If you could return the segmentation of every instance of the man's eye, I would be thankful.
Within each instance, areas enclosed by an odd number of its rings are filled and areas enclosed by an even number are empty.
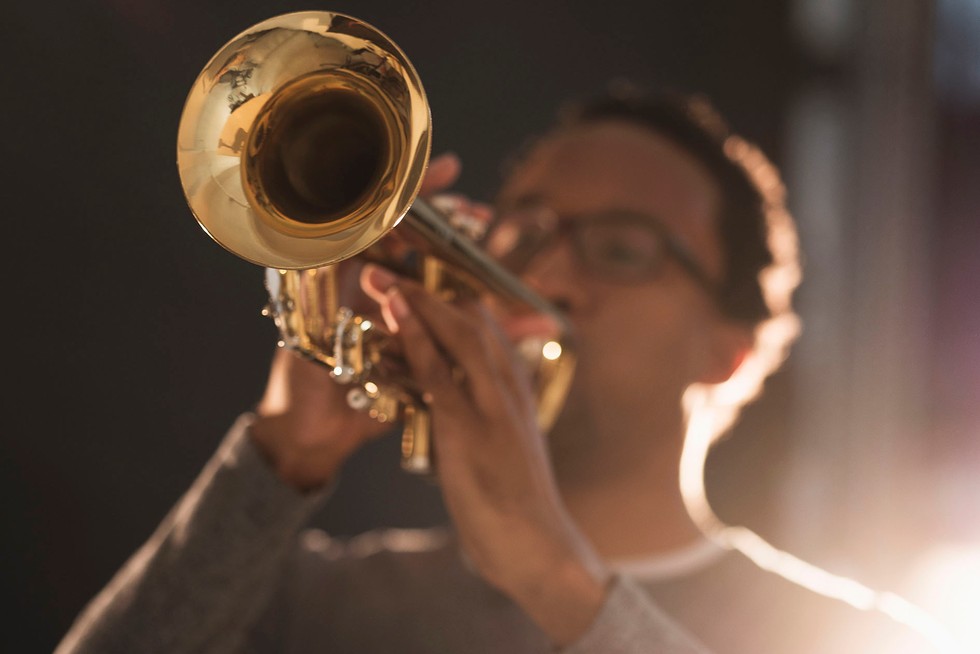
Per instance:
[[[621,261],[632,261],[645,258],[643,253],[635,249],[628,244],[614,242],[612,243],[607,243],[603,245],[602,256],[607,259]]]
[[[622,239],[610,239],[592,243],[595,257],[605,262],[621,265],[645,265],[649,259],[649,252],[638,244]]]

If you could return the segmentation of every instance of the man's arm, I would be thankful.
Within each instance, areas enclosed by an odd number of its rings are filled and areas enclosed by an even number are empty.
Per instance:
[[[246,414],[235,423],[222,445],[196,481],[148,541],[130,559],[102,592],[90,602],[56,650],[56,654],[187,652],[240,652],[248,631],[264,609],[280,577],[282,565],[296,534],[325,495],[324,491],[304,495],[291,488],[272,472],[258,450],[249,441],[248,430],[255,417]]]

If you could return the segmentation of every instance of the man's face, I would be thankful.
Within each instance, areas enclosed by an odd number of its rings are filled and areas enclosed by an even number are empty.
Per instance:
[[[569,235],[552,240],[533,256],[521,274],[526,283],[567,312],[578,334],[578,365],[574,386],[558,431],[565,427],[589,424],[594,431],[656,429],[656,421],[678,416],[681,395],[688,385],[709,375],[712,329],[722,320],[708,291],[669,255],[643,278],[628,281],[600,278],[582,261]],[[581,127],[547,138],[530,153],[503,186],[497,206],[501,216],[539,208],[570,222],[614,214],[648,218],[676,237],[713,282],[722,278],[723,258],[715,224],[721,198],[715,181],[696,159],[660,135],[626,122],[608,121]]]

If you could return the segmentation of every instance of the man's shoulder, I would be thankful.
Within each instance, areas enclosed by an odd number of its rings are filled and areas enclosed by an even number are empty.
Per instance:
[[[764,568],[740,552],[732,551],[695,573],[671,580],[646,585],[652,597],[696,633],[711,634],[704,639],[722,651],[741,652],[853,653],[880,652],[891,654],[925,654],[939,651],[918,632],[877,609],[871,589],[860,597],[848,589],[859,587],[856,582],[834,576],[814,568],[813,573],[820,583],[807,583],[805,575],[787,574],[777,568]]]

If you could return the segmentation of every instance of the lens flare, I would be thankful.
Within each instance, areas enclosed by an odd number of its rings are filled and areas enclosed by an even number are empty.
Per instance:
[[[560,344],[554,341],[549,341],[542,346],[542,353],[543,357],[548,360],[556,360],[560,358],[562,352],[562,348]]]

